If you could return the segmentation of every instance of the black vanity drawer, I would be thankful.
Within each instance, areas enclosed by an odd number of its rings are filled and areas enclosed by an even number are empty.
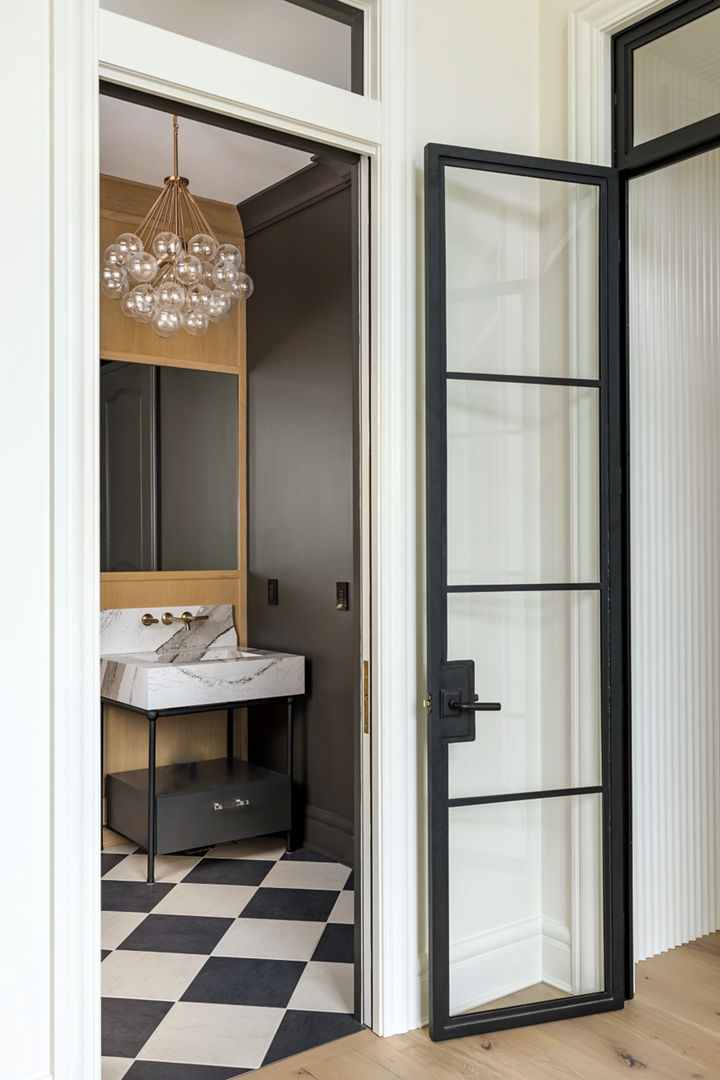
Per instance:
[[[156,853],[162,854],[265,834],[289,830],[291,822],[291,781],[287,775],[239,760],[222,758],[214,760],[159,767],[156,771]],[[107,825],[147,849],[148,787],[147,769],[107,775]]]

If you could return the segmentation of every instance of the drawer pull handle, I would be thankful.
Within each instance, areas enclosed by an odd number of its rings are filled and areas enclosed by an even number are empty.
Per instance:
[[[227,803],[215,802],[213,804],[213,810],[216,811],[232,810],[242,808],[250,805],[250,800],[248,799],[237,798]]]

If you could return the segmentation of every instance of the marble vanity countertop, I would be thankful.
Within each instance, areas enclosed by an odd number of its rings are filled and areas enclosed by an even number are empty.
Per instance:
[[[238,646],[230,605],[199,606],[185,605],[161,609],[119,609],[101,612],[101,693],[103,698],[145,710],[179,708],[302,694],[305,682],[304,656]],[[145,627],[140,620],[146,612],[159,619],[165,609],[178,616],[184,611],[208,615],[207,621],[193,623],[189,630],[175,624],[167,627],[160,623]]]

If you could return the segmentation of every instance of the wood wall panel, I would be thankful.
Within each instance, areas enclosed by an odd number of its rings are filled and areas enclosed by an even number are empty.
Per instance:
[[[100,319],[100,356],[106,359],[122,359],[205,368],[245,371],[246,311],[244,303],[238,303],[226,322],[212,326],[204,336],[196,339],[180,332],[170,339],[160,339],[148,324],[140,324],[122,314],[118,301],[109,300],[101,294]],[[145,213],[159,193],[160,189],[115,178],[102,176],[100,188],[100,257],[122,231],[136,231]],[[198,204],[221,241],[233,243],[244,252],[245,246],[241,220],[235,207],[205,199],[198,199]]]
[[[238,571],[194,571],[146,573],[107,573],[101,575],[101,608],[148,607],[232,603],[239,640],[246,643],[246,587],[247,571],[246,532],[246,306],[239,303],[226,323],[211,326],[205,336],[193,339],[181,332],[170,339],[159,339],[148,325],[138,324],[122,314],[119,304],[101,296],[100,325],[100,358],[229,372],[238,374],[239,454],[238,529]],[[160,720],[157,731],[157,760],[159,765],[223,756],[226,748],[225,713],[215,712]],[[100,184],[101,252],[123,231],[135,231],[160,189],[102,175]],[[118,706],[106,706],[103,781],[107,773],[147,766],[147,720]],[[244,253],[245,245],[241,220],[235,206],[198,198],[199,205],[221,241],[235,243]],[[237,749],[246,757],[247,736],[244,711],[237,711],[235,725]]]

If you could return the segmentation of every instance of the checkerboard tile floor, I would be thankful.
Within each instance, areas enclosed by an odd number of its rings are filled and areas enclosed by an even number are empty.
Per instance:
[[[156,858],[156,884],[145,883],[146,859],[132,843],[110,848],[102,855],[102,1080],[226,1080],[362,1028],[353,1017],[353,891],[351,870],[303,848],[289,855],[281,839],[262,837],[192,853]]]

